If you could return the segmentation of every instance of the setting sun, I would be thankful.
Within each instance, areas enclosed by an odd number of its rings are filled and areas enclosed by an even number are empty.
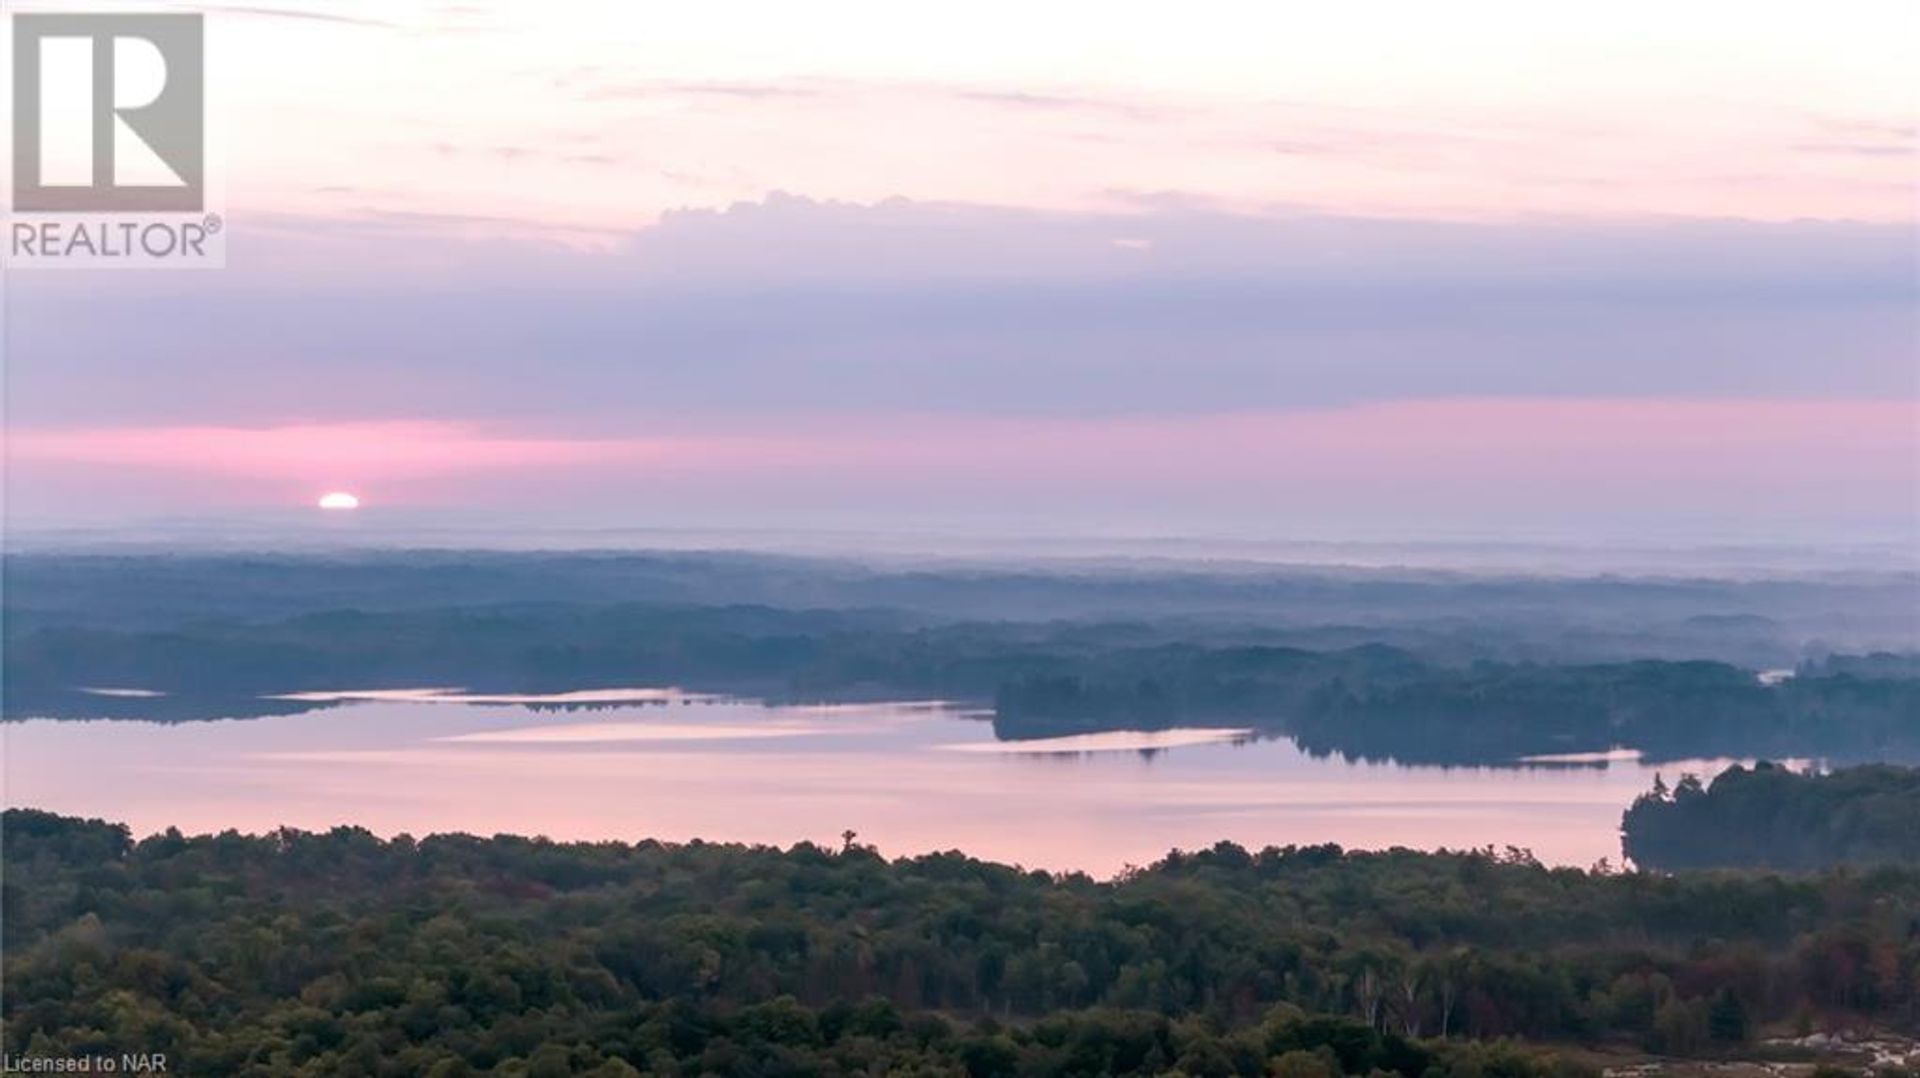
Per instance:
[[[29,1074],[898,1074],[1105,1078],[1176,1074],[1376,1078],[1920,1078],[1920,109],[1920,0],[1374,0],[1351,4],[970,0],[638,4],[616,0],[45,0],[0,13],[14,62],[0,282],[0,1078]]]

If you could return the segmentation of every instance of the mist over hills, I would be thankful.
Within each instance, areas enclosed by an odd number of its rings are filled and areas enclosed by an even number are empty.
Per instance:
[[[908,622],[1170,620],[1263,629],[1278,642],[1310,648],[1389,642],[1438,657],[1592,661],[1644,658],[1703,658],[1771,668],[1834,652],[1911,651],[1920,639],[1920,574],[1894,572],[1748,579],[1606,575],[1563,577],[1231,562],[1006,560],[889,561],[708,551],[531,553],[417,550],[287,554],[139,555],[22,553],[8,559],[6,611],[13,627],[85,626],[153,629],[193,621],[278,619],[331,610],[388,611],[527,603],[754,605],[788,610],[889,611]]]
[[[1900,575],[1767,579],[1489,576],[1454,572],[1193,564],[891,563],[723,552],[536,553],[394,551],[306,555],[22,555],[9,563],[5,664],[8,717],[122,717],[167,721],[279,713],[314,706],[261,698],[289,692],[452,685],[512,692],[660,684],[786,701],[942,697],[994,708],[996,734],[1011,739],[1228,721],[1353,758],[1465,763],[1632,747],[1655,759],[1759,755],[1845,759],[1920,758],[1920,679],[1914,675],[1913,579]],[[161,698],[99,696],[101,686],[161,691]]]

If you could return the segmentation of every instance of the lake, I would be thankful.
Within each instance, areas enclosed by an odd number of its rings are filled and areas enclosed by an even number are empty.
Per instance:
[[[1685,769],[1711,775],[1725,760],[1644,766],[1630,752],[1561,759],[1520,767],[1446,768],[1314,758],[1287,741],[1229,728],[1100,733],[1037,741],[997,741],[983,714],[932,702],[789,707],[654,688],[537,696],[464,694],[440,690],[300,695],[315,711],[255,718],[170,723],[29,719],[0,724],[7,804],[127,822],[140,835],[174,825],[188,832],[361,825],[379,834],[445,832],[542,834],[558,839],[700,839],[786,845],[803,839],[836,846],[848,828],[890,856],[953,848],[987,859],[1102,875],[1226,838],[1248,847],[1333,842],[1354,848],[1522,846],[1548,862],[1586,867],[1604,857],[1619,861],[1619,814],[1662,771],[1670,784]]]

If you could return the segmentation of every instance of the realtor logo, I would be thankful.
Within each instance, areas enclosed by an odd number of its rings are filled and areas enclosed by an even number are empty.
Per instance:
[[[198,213],[206,208],[205,45],[203,18],[197,14],[34,14],[13,15],[13,209],[18,213]]]

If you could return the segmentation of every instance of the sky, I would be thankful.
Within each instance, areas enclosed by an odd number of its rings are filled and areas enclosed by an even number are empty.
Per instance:
[[[532,521],[1003,529],[1339,539],[1529,535],[1684,541],[1920,544],[1915,228],[1920,15],[1910,3],[1408,3],[1346,4],[450,3],[167,5],[209,12],[216,183],[227,209],[227,268],[200,272],[11,272],[5,280],[8,510],[13,527],[287,512],[338,488],[361,495],[361,515],[446,512],[506,530]]]

